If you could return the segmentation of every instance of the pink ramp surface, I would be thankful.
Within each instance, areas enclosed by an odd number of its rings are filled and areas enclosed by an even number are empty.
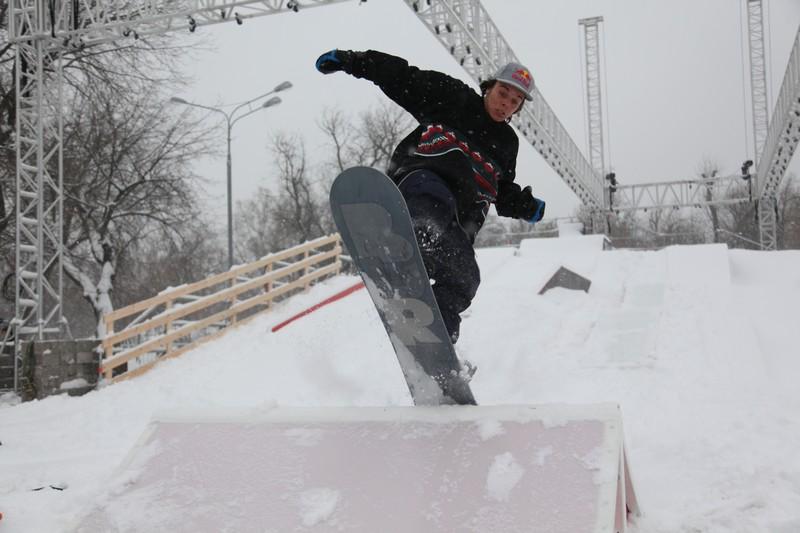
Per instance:
[[[625,507],[635,512],[635,498],[624,468],[621,419],[616,405],[589,406],[353,408],[295,409],[277,408],[265,413],[170,416],[154,421],[111,484],[111,490],[89,511],[75,531],[83,532],[140,531],[290,532],[297,531],[433,532],[481,531],[523,532],[622,532],[626,523]]]

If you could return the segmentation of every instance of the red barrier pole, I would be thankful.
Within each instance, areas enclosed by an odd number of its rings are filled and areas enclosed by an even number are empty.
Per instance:
[[[360,289],[364,288],[364,282],[360,282],[352,286],[303,311],[276,325],[271,330],[272,332],[276,332],[292,322],[315,311],[324,306],[339,300]]]

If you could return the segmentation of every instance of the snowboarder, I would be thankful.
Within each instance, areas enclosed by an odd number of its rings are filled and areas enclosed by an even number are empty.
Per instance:
[[[468,308],[480,284],[480,274],[473,247],[475,236],[483,224],[491,203],[496,204],[497,215],[538,222],[544,214],[545,202],[532,195],[531,187],[522,188],[514,182],[519,141],[509,122],[531,96],[533,80],[529,70],[520,64],[512,62],[500,68],[494,76],[480,84],[480,94],[461,81],[439,72],[422,70],[397,57],[377,51],[360,52],[334,49],[323,54],[316,61],[316,69],[324,74],[341,71],[373,82],[391,99],[411,114],[420,124],[395,148],[387,173],[399,187],[406,201],[414,226],[417,239],[439,308],[452,341],[457,342],[460,326],[460,313]]]

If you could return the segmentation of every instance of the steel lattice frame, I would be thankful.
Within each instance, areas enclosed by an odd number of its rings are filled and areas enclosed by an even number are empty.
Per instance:
[[[52,272],[57,273],[61,267],[61,242],[62,218],[61,171],[62,165],[60,105],[59,94],[45,104],[44,86],[35,82],[36,73],[17,76],[17,92],[20,99],[17,117],[17,158],[17,238],[17,317],[23,317],[26,326],[35,328],[40,336],[49,323],[60,322],[60,282],[51,283],[45,273]],[[44,67],[42,59],[44,54],[36,53],[29,57],[26,45],[17,48],[17,60],[28,55],[28,60],[40,59],[34,67],[40,74]],[[50,306],[36,305],[44,299],[50,299]],[[55,68],[56,75],[60,75],[60,66]],[[23,328],[22,333],[32,332]],[[38,43],[30,48],[39,48]],[[56,64],[61,58],[55,58]]]
[[[715,205],[729,205],[753,202],[753,197],[748,188],[739,187],[743,182],[742,174],[704,179],[696,179],[635,185],[621,185],[617,186],[611,210],[615,212],[631,211],[642,209],[695,207],[701,207]]]
[[[46,41],[41,39],[25,39],[17,43],[15,58],[18,72],[15,89],[17,102],[16,125],[16,257],[15,318],[12,325],[15,332],[15,358],[14,389],[18,390],[19,370],[22,357],[20,343],[24,338],[44,338],[47,334],[59,333],[63,324],[62,305],[62,235],[63,223],[62,200],[62,172],[61,53],[46,51]],[[10,27],[23,36],[41,34],[48,26],[43,10],[15,2],[10,11]],[[48,86],[44,83],[47,69],[51,71],[55,83]]]
[[[601,77],[599,31],[599,23],[603,21],[603,17],[593,17],[579,20],[578,24],[584,27],[584,34],[585,68],[587,98],[588,134],[588,146],[590,161],[595,172],[601,175],[605,175],[605,166],[603,128]]]
[[[757,166],[759,209],[759,224],[763,249],[772,250],[777,249],[777,218],[775,207],[778,189],[800,140],[800,30],[798,30],[772,117],[761,158]]]
[[[762,0],[747,0],[749,45],[752,112],[754,143],[754,162],[758,164],[766,140],[768,127],[768,109],[766,79],[766,71]]]
[[[232,21],[240,23],[246,19],[350,1],[346,0],[143,0],[64,0],[53,2],[54,12],[47,14],[54,24],[41,28],[39,32],[27,35],[11,30],[12,39],[20,41],[38,39],[44,39],[50,46],[77,49],[126,38],[135,38],[180,30],[194,31],[196,27]],[[11,0],[16,4],[24,6],[23,10],[33,13],[37,8],[44,10],[46,6],[36,6],[44,3],[34,0]]]

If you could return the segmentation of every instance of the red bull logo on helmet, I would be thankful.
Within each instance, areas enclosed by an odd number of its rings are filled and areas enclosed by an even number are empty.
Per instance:
[[[512,78],[522,84],[526,89],[530,89],[532,78],[530,73],[527,69],[521,68],[516,70],[512,74]]]
[[[534,85],[534,80],[529,70],[523,65],[515,62],[511,62],[500,68],[492,79],[510,84],[514,86],[524,93],[526,100],[532,100],[531,90]]]

